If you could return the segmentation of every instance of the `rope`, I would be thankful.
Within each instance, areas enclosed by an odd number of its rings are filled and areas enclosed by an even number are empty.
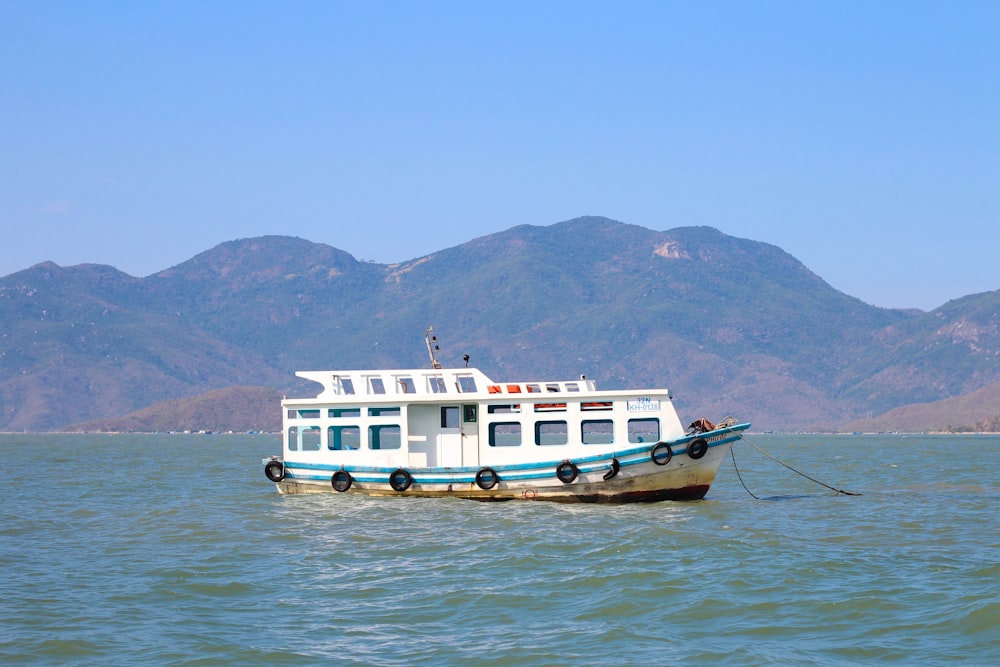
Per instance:
[[[760,453],[799,475],[813,482],[836,492],[836,493],[851,496],[859,496],[863,494],[842,490],[815,479],[798,470],[778,459],[747,439],[744,434],[739,437],[744,441]],[[751,492],[743,481],[742,477],[736,464],[734,452],[735,447],[731,447],[730,451],[734,466],[738,477],[745,490],[755,499],[760,499]],[[730,418],[728,418],[722,422],[723,427],[728,429],[732,424],[727,423]]]
[[[817,484],[841,494],[851,496],[859,496],[862,494],[858,493],[845,491],[837,488],[815,479],[796,469],[773,456],[755,444],[747,440],[747,443],[756,450],[771,459],[799,475]]]
[[[755,500],[759,500],[760,498],[750,491],[744,481],[736,464],[735,455],[734,453],[735,447],[731,447],[730,452],[735,470],[738,478],[741,483],[748,494],[752,496]]]

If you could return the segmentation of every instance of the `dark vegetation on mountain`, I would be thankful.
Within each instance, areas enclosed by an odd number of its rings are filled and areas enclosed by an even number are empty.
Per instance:
[[[315,388],[293,376],[300,369],[426,366],[422,331],[432,323],[441,335],[444,364],[461,365],[462,354],[496,380],[566,379],[584,373],[604,387],[670,386],[683,418],[735,416],[762,430],[826,430],[915,403],[928,403],[968,394],[1000,380],[1000,291],[963,297],[930,312],[876,308],[836,290],[776,246],[728,236],[708,227],[688,227],[659,232],[602,218],[581,218],[545,227],[519,226],[400,264],[361,263],[340,249],[295,238],[273,236],[227,242],[154,276],[135,278],[105,266],[60,267],[48,262],[0,279],[0,430],[53,430],[87,421],[114,418],[161,402],[234,386],[267,386],[279,393],[305,395]],[[942,425],[969,426],[996,416],[1000,409],[988,406]],[[276,403],[268,407],[276,421],[281,411]]]

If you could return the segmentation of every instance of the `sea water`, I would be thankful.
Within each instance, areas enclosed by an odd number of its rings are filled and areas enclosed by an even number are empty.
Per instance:
[[[776,665],[988,665],[1000,663],[1000,531],[998,525],[1000,438],[993,436],[779,436],[750,434],[737,447],[704,501],[621,506],[566,505],[521,501],[494,504],[450,499],[366,498],[349,495],[280,496],[262,474],[261,457],[280,451],[275,435],[0,435],[3,479],[0,496],[0,664],[130,665]],[[861,496],[840,495],[773,462],[749,443],[819,481]]]

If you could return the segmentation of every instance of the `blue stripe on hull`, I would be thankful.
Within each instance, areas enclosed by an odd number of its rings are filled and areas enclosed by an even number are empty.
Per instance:
[[[343,470],[350,473],[355,483],[362,485],[372,484],[388,488],[388,475],[400,467],[357,466],[287,461],[285,465],[285,478],[292,482],[322,482],[329,486],[330,476],[334,471]],[[451,468],[408,468],[413,484],[425,487],[422,491],[451,493],[452,485],[475,485],[476,473],[483,467],[455,467]],[[640,465],[649,464],[651,451],[657,443],[616,452],[583,457],[573,460],[582,476],[610,470],[612,458],[618,458],[621,470]],[[542,462],[491,466],[502,482],[527,482],[552,479],[555,470],[565,459]],[[707,439],[709,449],[727,445],[740,439],[740,433],[750,425],[742,424],[725,429],[687,436],[667,443],[671,448],[673,457],[687,453],[689,443],[698,438]],[[691,489],[688,493],[691,497],[702,497],[708,489],[702,490]],[[657,472],[675,470],[680,467],[672,461]],[[656,496],[653,491],[638,492],[649,497]],[[638,479],[643,475],[629,477],[626,473],[625,479]],[[669,493],[677,493],[680,489],[672,489]],[[486,489],[483,494],[489,495],[491,491]],[[683,445],[683,450],[674,449]]]

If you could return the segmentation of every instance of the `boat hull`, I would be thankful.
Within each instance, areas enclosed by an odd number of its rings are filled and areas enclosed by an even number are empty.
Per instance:
[[[275,482],[281,494],[338,493],[377,496],[450,497],[487,501],[534,500],[574,503],[622,503],[701,499],[707,494],[723,460],[748,423],[706,433],[689,435],[676,441],[637,447],[618,453],[609,453],[570,460],[475,468],[391,468],[336,466],[283,461],[282,478]]]

